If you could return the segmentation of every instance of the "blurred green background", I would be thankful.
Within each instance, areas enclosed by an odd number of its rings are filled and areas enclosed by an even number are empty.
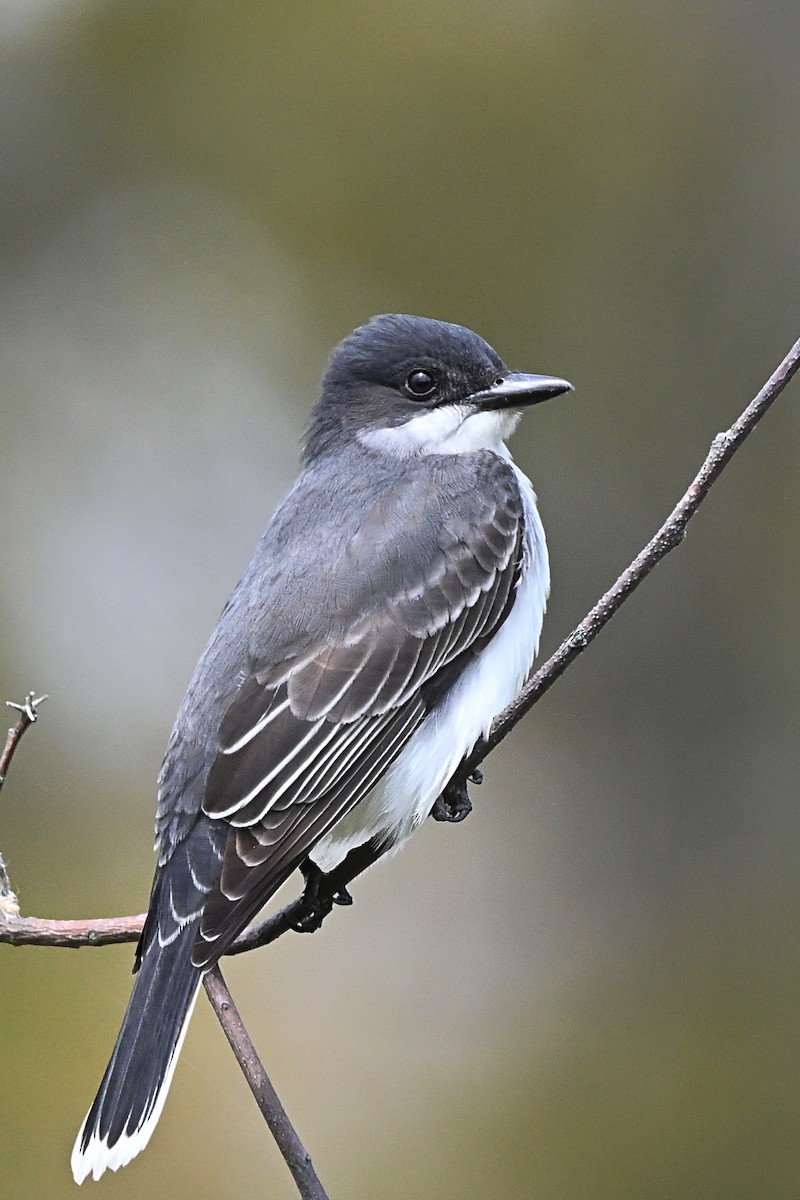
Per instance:
[[[0,694],[18,699],[32,685],[52,696],[15,765],[0,806],[0,841],[26,914],[70,917],[141,911],[149,890],[154,782],[172,719],[195,661],[272,508],[295,473],[298,441],[329,347],[374,311],[414,311],[474,326],[517,368],[565,374],[577,392],[529,414],[513,445],[540,494],[555,578],[543,649],[550,651],[658,526],[706,453],[799,334],[800,7],[779,0],[678,3],[485,0],[349,3],[140,0],[2,0],[0,7],[0,517]],[[798,398],[795,384],[725,475],[678,550],[489,762],[473,816],[458,829],[431,823],[402,854],[355,886],[356,903],[313,938],[292,938],[227,966],[240,1008],[333,1198],[528,1198],[539,1200],[794,1200],[800,1192],[798,970]],[[107,1060],[129,988],[130,947],[72,952],[0,947],[0,1187],[9,1200],[74,1196],[68,1150]],[[206,1004],[199,1005],[162,1122],[146,1154],[96,1187],[107,1198],[294,1196],[293,1187]]]

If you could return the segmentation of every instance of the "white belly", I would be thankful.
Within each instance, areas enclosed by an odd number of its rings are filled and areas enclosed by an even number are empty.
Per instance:
[[[310,857],[326,872],[338,864],[351,849],[381,833],[397,846],[429,815],[433,804],[465,755],[489,729],[494,718],[516,697],[531,669],[538,647],[550,581],[546,542],[531,483],[512,462],[523,498],[525,517],[525,555],[522,575],[512,609],[496,636],[465,671],[447,695],[425,719],[379,784],[318,843]]]

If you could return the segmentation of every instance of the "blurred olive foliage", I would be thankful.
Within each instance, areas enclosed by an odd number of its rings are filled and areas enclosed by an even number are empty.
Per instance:
[[[0,7],[0,503],[0,694],[19,699],[33,683],[53,696],[18,758],[0,807],[0,840],[26,913],[71,916],[141,910],[148,892],[154,780],[173,714],[196,658],[271,509],[294,474],[297,443],[329,346],[374,311],[418,311],[475,326],[518,368],[564,373],[577,392],[527,415],[514,449],[540,492],[555,572],[544,650],[551,649],[656,527],[696,469],[713,434],[728,426],[798,333],[800,140],[799,8],[782,0],[676,3],[486,0],[350,3],[141,0],[6,0]],[[430,825],[402,855],[356,887],[356,904],[313,939],[292,938],[228,968],[251,1031],[333,1197],[794,1200],[800,1178],[798,1052],[798,405],[795,385],[724,477],[685,542],[490,762],[474,815],[459,829]],[[128,991],[129,946],[99,951],[2,950],[0,1187],[9,1200],[73,1196],[68,1150],[106,1061]],[[200,1004],[161,1126],[144,1157],[100,1186],[106,1197],[292,1197],[294,1192],[211,1016]]]

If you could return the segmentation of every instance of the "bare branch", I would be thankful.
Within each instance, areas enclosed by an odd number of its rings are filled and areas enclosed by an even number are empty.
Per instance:
[[[0,756],[0,790],[1,790],[17,747],[27,729],[38,720],[37,708],[48,698],[45,694],[37,698],[34,691],[30,691],[22,704],[6,700],[6,706],[19,712],[19,716],[14,726],[8,730],[7,738],[3,752]]]
[[[272,1084],[244,1025],[218,965],[204,976],[203,983],[209,999],[262,1114],[292,1175],[301,1197],[305,1200],[328,1200],[327,1194],[313,1167],[311,1158],[299,1138]]]
[[[78,949],[90,946],[100,946],[137,941],[143,927],[145,915],[77,920],[54,920],[19,916],[0,911],[0,942],[14,946],[33,945]]]
[[[7,706],[18,711],[20,714],[14,726],[9,729],[4,749],[0,758],[0,790],[1,790],[16,750],[25,732],[38,718],[37,708],[47,697],[43,695],[37,698],[32,690],[21,705],[7,700]],[[17,916],[20,912],[17,898],[11,887],[4,858],[0,852],[0,917],[4,915]]]
[[[518,697],[495,719],[488,737],[480,741],[458,769],[453,781],[463,782],[512,729],[584,650],[655,566],[683,541],[688,523],[708,494],[712,486],[737,451],[800,367],[800,338],[729,430],[716,436],[698,473],[660,529],[544,665],[532,677]]]
[[[12,919],[0,912],[0,942],[16,946],[28,945],[51,946],[72,949],[137,941],[143,927],[146,914],[114,918],[99,918],[82,920],[54,920],[16,916]],[[295,926],[308,912],[304,899],[301,895],[269,917],[245,930],[226,951],[226,955],[237,955],[270,944]],[[348,872],[343,864],[328,875],[334,891],[345,888],[358,872]]]

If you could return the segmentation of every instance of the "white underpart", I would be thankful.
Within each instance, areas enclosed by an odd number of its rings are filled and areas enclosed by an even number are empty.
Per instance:
[[[538,647],[550,582],[547,546],[531,483],[513,462],[501,439],[508,426],[508,413],[478,413],[484,438],[480,446],[470,445],[469,449],[492,449],[508,461],[514,470],[522,496],[525,522],[525,543],[522,575],[511,611],[495,637],[467,669],[446,696],[420,726],[379,784],[316,845],[310,857],[325,871],[342,861],[348,851],[374,836],[387,834],[397,848],[430,813],[432,806],[464,756],[489,729],[494,718],[516,697],[530,672]],[[462,418],[462,425],[447,432],[440,425],[441,445],[459,446],[452,453],[463,452],[478,430],[466,430],[477,417]],[[382,450],[393,444],[395,454],[406,455],[408,442],[388,441],[399,429],[361,435],[376,449],[376,438],[383,438]],[[421,422],[446,410],[437,410],[414,420]],[[494,437],[490,442],[486,436],[492,428],[487,418],[494,420]]]
[[[128,1163],[146,1147],[157,1124],[164,1106],[197,997],[197,990],[190,1004],[179,1036],[160,1089],[139,1128],[130,1134],[124,1133],[110,1149],[105,1138],[100,1138],[95,1132],[84,1151],[80,1149],[85,1120],[81,1127],[72,1152],[70,1163],[75,1182],[80,1185],[91,1173],[93,1180],[98,1180],[107,1169],[115,1171]]]

